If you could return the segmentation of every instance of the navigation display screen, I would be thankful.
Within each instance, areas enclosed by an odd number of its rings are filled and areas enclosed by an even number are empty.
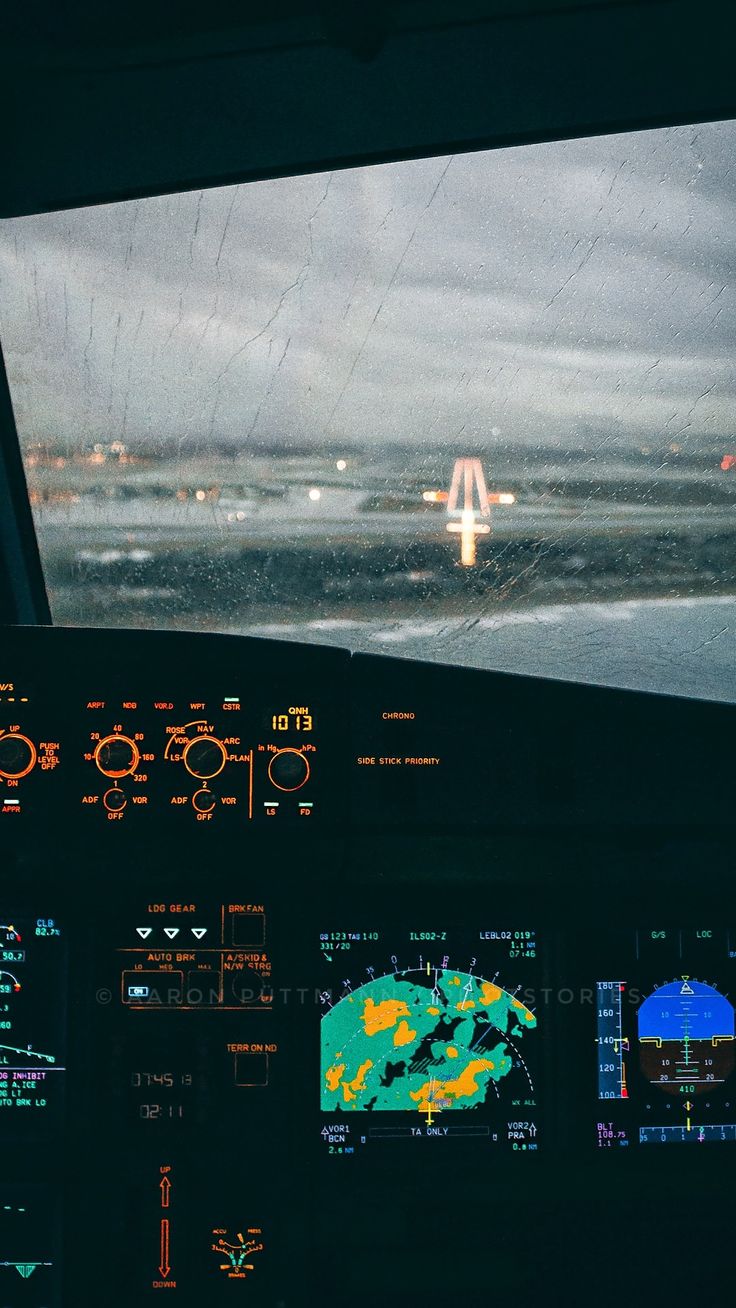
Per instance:
[[[473,1149],[490,1147],[507,1151],[531,1151],[539,1149],[539,1035],[536,1002],[538,947],[534,929],[481,925],[427,930],[399,924],[378,927],[368,921],[335,925],[320,932],[321,975],[320,1080],[321,1134],[329,1153],[338,1155],[436,1141]]]

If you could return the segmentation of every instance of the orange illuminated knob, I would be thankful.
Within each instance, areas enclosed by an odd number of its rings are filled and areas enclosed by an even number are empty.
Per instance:
[[[16,733],[0,734],[0,777],[7,779],[18,779],[28,774],[35,765],[37,758],[36,748],[26,736]]]
[[[196,811],[200,813],[208,813],[212,812],[216,804],[216,799],[212,792],[203,788],[195,792],[192,798],[192,803]]]
[[[295,791],[301,788],[309,778],[310,772],[309,762],[304,754],[293,748],[285,748],[273,754],[269,762],[268,771],[269,778],[274,786],[282,791],[289,792]]]
[[[108,790],[103,797],[103,804],[107,811],[112,812],[121,812],[126,806],[127,802],[127,798],[122,789],[116,787]]]
[[[98,744],[94,752],[94,760],[99,770],[106,776],[117,779],[130,774],[135,771],[140,760],[140,752],[134,741],[127,737],[117,734],[113,734],[102,739]]]
[[[207,780],[217,776],[223,769],[227,760],[227,752],[224,745],[214,737],[202,735],[189,740],[184,749],[182,757],[185,765],[190,774],[200,779]]]

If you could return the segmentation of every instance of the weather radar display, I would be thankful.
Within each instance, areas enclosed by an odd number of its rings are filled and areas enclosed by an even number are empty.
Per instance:
[[[498,930],[421,932],[395,929],[391,931],[334,931],[321,934],[320,945],[328,983],[321,991],[320,1106],[326,1120],[321,1132],[332,1153],[353,1153],[369,1144],[432,1139],[490,1144],[523,1151],[538,1149],[536,1065],[537,1020],[533,986],[537,955],[535,932]]]

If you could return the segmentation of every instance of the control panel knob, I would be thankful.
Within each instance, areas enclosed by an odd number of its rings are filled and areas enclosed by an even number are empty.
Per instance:
[[[105,808],[110,812],[119,812],[123,811],[127,803],[127,798],[123,790],[117,787],[108,790],[103,797],[103,803]]]
[[[20,733],[8,733],[0,737],[0,777],[7,779],[18,779],[28,774],[35,765],[37,758],[36,748],[30,739]]]
[[[281,791],[290,792],[300,789],[308,780],[310,773],[309,761],[303,753],[293,748],[285,748],[274,753],[271,757],[268,768],[269,778],[274,786]]]
[[[200,813],[209,813],[214,810],[216,803],[216,797],[212,792],[203,788],[194,793],[192,797],[192,804],[196,811]]]
[[[202,780],[208,780],[218,775],[223,769],[227,761],[227,751],[222,742],[211,736],[201,735],[193,738],[187,742],[182,756],[185,766],[191,775]]]
[[[134,772],[138,766],[140,759],[140,752],[134,741],[127,737],[119,734],[112,734],[99,741],[94,752],[94,760],[98,768],[105,776],[116,779],[126,776]]]

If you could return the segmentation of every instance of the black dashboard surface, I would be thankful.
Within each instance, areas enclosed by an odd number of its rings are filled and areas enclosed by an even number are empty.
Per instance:
[[[488,1302],[715,1302],[730,1272],[731,1160],[736,1148],[732,751],[735,711],[728,706],[361,656],[328,649],[201,634],[6,628],[0,631],[0,1305],[139,1305],[168,1297],[179,1304],[452,1304]]]

